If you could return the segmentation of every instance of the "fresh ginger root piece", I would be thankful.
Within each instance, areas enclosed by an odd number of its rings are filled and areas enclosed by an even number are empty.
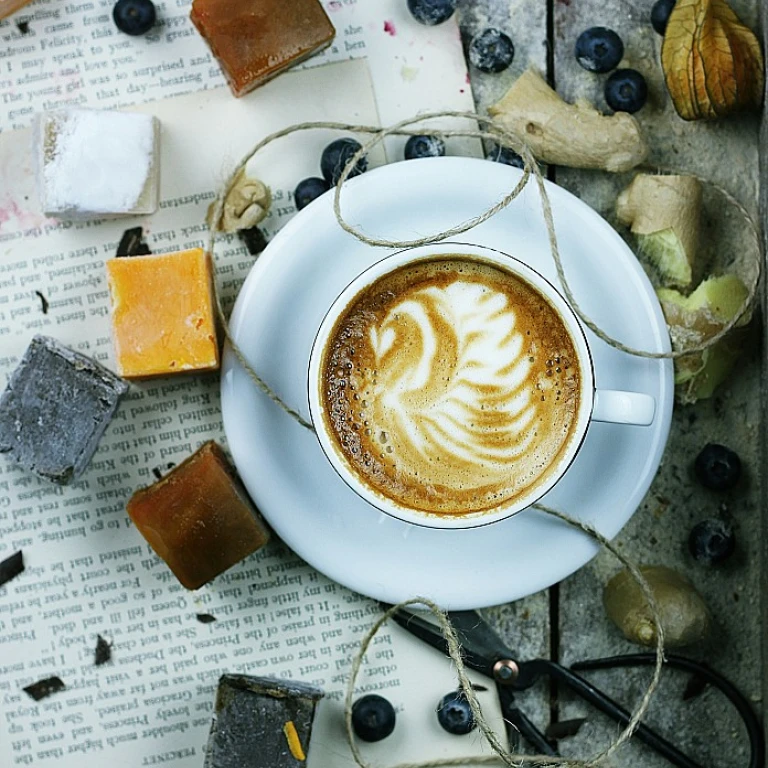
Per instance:
[[[572,105],[563,100],[534,69],[527,69],[515,82],[501,99],[489,108],[489,114],[503,127],[517,134],[530,148],[537,159],[543,162],[570,167],[606,170],[612,172],[622,172],[632,169],[645,159],[648,149],[637,122],[631,115],[622,112],[606,117],[584,100]]]
[[[621,223],[631,228],[632,233],[636,235],[640,249],[656,267],[665,285],[686,288],[692,283],[693,269],[698,247],[702,189],[698,180],[691,176],[638,174],[631,183],[619,196],[617,203],[617,217]]]
[[[714,336],[741,310],[748,295],[748,289],[737,275],[728,274],[720,277],[711,277],[700,284],[692,294],[686,297],[676,290],[668,288],[656,289],[669,329],[674,348],[684,348],[703,343]],[[752,317],[748,310],[728,334],[706,350],[681,357],[675,360],[675,382],[677,399],[685,405],[711,397],[715,390],[730,374],[743,349],[747,334],[746,326]]]

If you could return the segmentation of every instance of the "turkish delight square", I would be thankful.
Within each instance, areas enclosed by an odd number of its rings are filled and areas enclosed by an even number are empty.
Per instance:
[[[336,32],[319,0],[193,0],[190,17],[218,61],[234,95],[238,97],[252,90],[281,72],[330,45]]]
[[[323,697],[323,690],[302,682],[236,674],[224,674],[219,680],[214,713],[206,751],[205,768],[298,768],[305,765],[317,702]]]
[[[269,532],[222,449],[213,441],[208,441],[193,454],[154,484],[133,494],[127,505],[127,511],[139,531],[158,555],[163,559],[183,586],[191,590],[197,589],[263,546],[269,539]]]
[[[212,264],[210,257],[203,249],[196,248],[177,252],[114,258],[106,261],[107,276],[110,298],[112,336],[117,368],[121,376],[131,379],[178,373],[211,371],[219,368],[219,355],[214,306]]]
[[[53,338],[37,335],[33,339],[12,375],[0,400],[0,453],[5,453],[14,463],[44,478],[65,485],[80,476],[88,464],[123,395],[128,391],[128,384],[113,373],[85,355],[68,349]]]
[[[42,113],[36,117],[34,134],[38,189],[43,212],[49,216],[77,220],[153,213],[158,205],[159,169],[159,121],[151,115],[104,110],[74,108]]]

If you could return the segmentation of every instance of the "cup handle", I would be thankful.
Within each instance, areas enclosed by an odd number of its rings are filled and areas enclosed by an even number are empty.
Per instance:
[[[647,394],[623,391],[601,389],[595,391],[592,417],[592,421],[643,426],[651,425],[654,419],[656,404],[655,399]]]

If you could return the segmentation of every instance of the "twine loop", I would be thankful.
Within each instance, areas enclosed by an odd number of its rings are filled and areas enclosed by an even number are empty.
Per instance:
[[[244,156],[231,173],[211,210],[208,250],[214,259],[217,234],[221,229],[225,203],[228,195],[249,162],[265,146],[287,135],[306,130],[329,129],[367,135],[371,137],[347,162],[336,185],[333,203],[334,216],[343,230],[370,246],[403,249],[441,241],[465,232],[486,221],[515,200],[533,176],[537,186],[552,256],[565,297],[583,324],[609,346],[633,356],[654,360],[675,359],[706,351],[726,336],[751,310],[755,300],[762,267],[762,247],[758,227],[743,205],[724,189],[696,176],[718,193],[739,213],[754,244],[754,268],[747,285],[747,295],[738,311],[719,331],[701,343],[668,352],[657,352],[635,348],[608,334],[587,315],[572,292],[562,261],[557,239],[553,214],[543,175],[530,149],[521,137],[485,116],[466,111],[442,111],[417,115],[386,128],[326,121],[308,122],[289,126],[262,139]],[[357,162],[387,137],[402,135],[433,135],[491,140],[518,153],[523,162],[522,176],[512,190],[484,212],[443,232],[408,241],[398,241],[372,237],[349,224],[342,213],[342,190]],[[461,688],[468,701],[482,734],[493,751],[492,755],[400,764],[391,768],[429,768],[477,762],[501,762],[509,766],[528,764],[553,766],[557,768],[596,768],[604,763],[631,738],[647,710],[660,679],[664,658],[664,637],[659,611],[650,586],[637,566],[591,524],[571,518],[561,511],[536,503],[534,508],[588,535],[614,555],[627,569],[647,600],[656,632],[655,664],[651,681],[625,727],[610,745],[588,760],[509,753],[484,718],[462,660],[460,642],[446,614],[428,597],[415,597],[389,609],[373,625],[363,639],[353,663],[345,697],[345,717],[347,736],[354,759],[361,768],[373,768],[364,758],[357,745],[351,723],[351,712],[356,680],[371,640],[399,607],[421,605],[433,614],[445,637]],[[303,427],[312,430],[312,425],[286,403],[258,374],[233,338],[217,292],[215,292],[217,313],[225,335],[235,356],[259,389]],[[437,118],[460,118],[474,121],[480,128],[431,128],[415,125]]]

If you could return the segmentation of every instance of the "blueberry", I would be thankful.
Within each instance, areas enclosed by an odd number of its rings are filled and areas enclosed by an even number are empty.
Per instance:
[[[323,151],[321,158],[321,172],[326,181],[333,186],[337,183],[346,165],[355,153],[362,148],[360,143],[351,138],[341,138],[330,143]],[[367,157],[360,157],[348,178],[361,174],[367,170]]]
[[[739,457],[734,451],[720,444],[708,443],[697,456],[694,463],[694,473],[699,482],[707,488],[719,491],[729,490],[735,486],[741,476],[741,462]]]
[[[596,73],[606,73],[617,67],[624,55],[624,45],[617,33],[610,29],[603,27],[597,26],[588,29],[581,33],[577,40],[575,48],[575,55],[578,62],[583,68]]]
[[[512,149],[506,146],[496,145],[487,154],[486,159],[497,162],[509,165],[522,169],[524,168],[524,162],[522,157]]]
[[[396,715],[394,707],[388,700],[381,696],[373,694],[363,696],[355,701],[351,709],[352,723],[355,734],[364,741],[371,742],[380,741],[391,734],[395,726]]]
[[[447,732],[457,735],[467,734],[475,728],[476,723],[467,698],[463,691],[457,690],[447,694],[442,698],[437,707],[437,715],[439,723]]]
[[[308,177],[299,182],[294,191],[294,198],[297,210],[301,210],[318,197],[331,188],[329,182],[322,178],[314,177]]]
[[[494,28],[489,28],[474,36],[469,45],[468,56],[470,63],[480,71],[488,73],[498,73],[508,68],[514,58],[514,46],[510,37],[498,29]]]
[[[663,36],[665,33],[669,17],[676,3],[676,0],[657,0],[652,7],[651,14],[651,23],[655,31],[659,34]]]
[[[442,23],[448,19],[454,13],[457,4],[457,0],[407,0],[407,7],[414,19],[425,25],[432,26]]]
[[[715,565],[728,558],[733,552],[735,548],[735,538],[732,526],[721,519],[714,518],[703,521],[694,526],[690,533],[688,543],[690,552],[694,559],[705,565]]]
[[[412,159],[443,156],[445,155],[445,145],[443,141],[440,137],[432,135],[414,135],[409,138],[405,145],[404,152],[405,159]]]
[[[152,0],[118,0],[113,9],[113,20],[119,30],[127,34],[136,36],[145,34],[152,28],[156,20],[156,11]]]
[[[647,85],[644,77],[634,69],[620,69],[611,74],[606,81],[604,91],[605,99],[610,108],[617,112],[623,112],[634,113],[641,109],[647,100]]]

